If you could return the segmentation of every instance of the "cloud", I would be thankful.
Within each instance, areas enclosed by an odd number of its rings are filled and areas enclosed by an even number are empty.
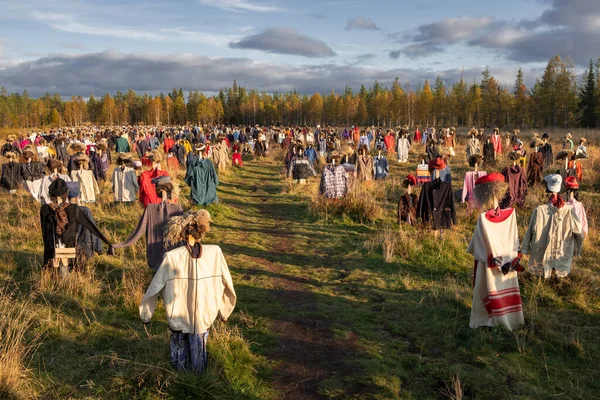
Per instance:
[[[600,2],[585,0],[543,0],[549,6],[536,18],[517,21],[497,20],[492,17],[476,17],[450,18],[419,26],[415,34],[394,32],[387,34],[388,39],[407,44],[389,54],[390,58],[397,58],[403,55],[414,59],[444,52],[448,46],[459,43],[471,48],[493,50],[499,55],[504,55],[510,60],[518,62],[543,62],[557,54],[565,57],[570,56],[578,65],[584,65],[592,58],[597,58],[600,52]]]
[[[244,0],[197,0],[200,4],[209,6],[219,8],[230,11],[242,11],[265,12],[269,12],[282,11],[282,9],[278,7],[259,3],[254,3],[250,1]]]
[[[400,50],[392,50],[394,51],[390,51],[388,55],[390,59],[394,59],[395,60],[399,58],[401,54],[402,54]]]
[[[434,80],[438,74],[448,83],[456,82],[463,75],[468,82],[481,77],[480,68],[439,70],[413,69],[404,68],[384,69],[352,65],[321,64],[300,66],[285,64],[259,63],[247,58],[222,58],[185,54],[130,54],[113,51],[77,55],[71,54],[57,54],[0,68],[0,81],[9,91],[20,92],[25,88],[35,97],[47,92],[58,93],[67,97],[74,95],[89,96],[92,92],[97,95],[130,88],[138,92],[156,93],[169,91],[174,87],[182,87],[184,91],[197,89],[206,92],[216,92],[220,89],[231,85],[235,78],[240,85],[272,93],[296,90],[302,93],[327,92],[332,89],[342,92],[347,85],[357,89],[363,84],[369,86],[376,80],[389,87],[397,76],[402,83],[411,83],[413,88],[427,79]],[[516,68],[492,69],[493,75],[503,82],[511,85],[516,73]],[[536,75],[526,70],[526,79],[533,81]]]
[[[558,53],[563,57],[570,56],[578,65],[584,65],[591,59],[597,58],[600,53],[600,2],[581,0],[551,0],[549,9],[545,10],[538,18],[531,20],[523,20],[515,23],[506,21],[499,22],[494,28],[483,33],[469,42],[470,45],[494,49],[505,54],[509,59],[520,62],[533,62],[546,61]]]
[[[372,19],[360,16],[349,20],[344,28],[348,31],[351,30],[378,30],[380,29]]]
[[[447,46],[463,41],[475,38],[477,34],[480,30],[485,29],[494,23],[494,17],[463,17],[461,18],[448,18],[432,23],[419,26],[415,34],[409,33],[401,34],[397,32],[385,35],[390,39],[403,43],[407,41],[413,42],[389,54],[391,58],[398,58],[401,54],[413,59],[424,57],[434,54],[442,53]]]
[[[224,47],[233,40],[239,39],[240,35],[224,34],[219,34],[204,32],[190,31],[179,27],[171,28],[162,28],[152,29],[123,27],[106,25],[107,24],[97,25],[87,24],[77,21],[73,16],[64,14],[33,12],[32,17],[36,20],[46,24],[54,29],[72,33],[141,40],[167,42],[168,41],[185,41],[202,43],[220,47]]]
[[[301,56],[318,58],[335,56],[336,54],[329,46],[322,41],[297,32],[294,29],[274,27],[265,30],[257,34],[248,36],[238,41],[229,43],[229,48],[240,49],[253,49],[271,53],[297,55]]]

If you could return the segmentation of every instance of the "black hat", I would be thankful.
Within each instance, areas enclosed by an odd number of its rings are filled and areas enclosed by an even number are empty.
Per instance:
[[[58,178],[51,183],[49,187],[49,193],[51,197],[59,197],[66,193],[68,190],[66,183],[63,179],[59,178]]]
[[[545,133],[542,135],[542,139],[548,139],[550,138],[548,134],[549,133]]]

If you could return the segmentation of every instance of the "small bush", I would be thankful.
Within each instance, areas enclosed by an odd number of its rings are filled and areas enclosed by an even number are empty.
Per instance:
[[[380,219],[382,215],[382,209],[378,204],[371,188],[362,186],[356,183],[346,196],[339,199],[327,199],[317,193],[311,197],[310,209],[313,214],[326,220],[331,217],[347,217],[358,223],[370,224]]]

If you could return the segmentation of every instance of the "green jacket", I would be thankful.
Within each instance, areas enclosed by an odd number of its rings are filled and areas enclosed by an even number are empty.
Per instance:
[[[122,137],[120,137],[116,139],[116,145],[115,145],[117,154],[118,153],[127,153],[131,151],[129,143],[126,138]]]
[[[191,188],[191,199],[195,204],[206,205],[219,202],[216,190],[218,183],[218,177],[211,160],[207,159],[192,159],[187,169],[186,174],[185,181]]]

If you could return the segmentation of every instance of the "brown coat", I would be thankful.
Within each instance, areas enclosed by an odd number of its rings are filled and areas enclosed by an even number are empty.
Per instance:
[[[418,199],[415,194],[410,194],[406,193],[401,196],[398,206],[398,221],[399,225],[403,221],[411,225],[415,224],[416,222],[417,205]]]
[[[356,162],[357,170],[357,177],[359,181],[371,181],[374,176],[374,166],[373,157],[369,155],[362,155],[357,157],[357,164]]]

